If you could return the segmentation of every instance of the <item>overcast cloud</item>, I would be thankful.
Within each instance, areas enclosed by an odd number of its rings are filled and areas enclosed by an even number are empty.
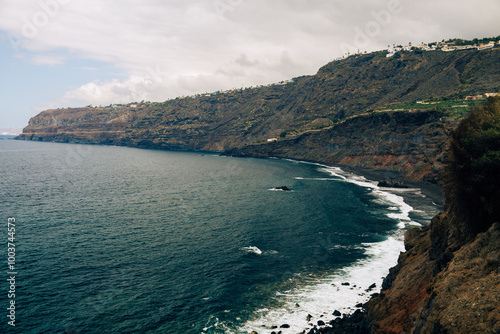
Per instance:
[[[114,69],[114,75],[104,74],[94,68],[86,68],[92,79],[76,87],[58,87],[59,95],[38,101],[37,107],[61,107],[91,104],[100,105],[145,100],[160,101],[179,96],[275,82],[306,74],[313,74],[323,65],[347,52],[379,50],[393,44],[429,42],[450,38],[490,37],[500,35],[500,0],[427,0],[419,1],[397,0],[206,0],[37,0],[31,1],[5,0],[0,2],[0,42],[8,46],[10,53],[1,56],[25,62],[27,66],[49,67],[55,73],[73,59],[82,59],[103,63]],[[3,67],[3,73],[13,74]],[[9,120],[3,114],[1,120]],[[38,112],[30,110],[32,116]]]

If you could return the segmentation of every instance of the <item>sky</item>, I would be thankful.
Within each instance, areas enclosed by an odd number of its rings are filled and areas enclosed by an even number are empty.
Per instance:
[[[320,67],[348,52],[382,50],[393,44],[419,44],[453,38],[493,37],[500,35],[500,0],[494,0],[265,0],[0,0],[0,128],[25,127],[29,119],[45,109],[146,101],[164,101],[171,98],[277,82],[299,76],[315,74]]]

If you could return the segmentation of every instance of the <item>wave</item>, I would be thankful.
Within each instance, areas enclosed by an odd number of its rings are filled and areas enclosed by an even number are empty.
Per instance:
[[[258,255],[262,255],[263,253],[258,247],[254,246],[249,246],[248,247],[244,247],[240,250],[248,251],[246,252],[254,254]]]
[[[287,190],[276,188],[269,188],[268,191],[272,191],[287,192],[293,192],[293,190]]]
[[[294,179],[299,180],[309,180],[326,181],[338,181],[338,179],[328,178],[310,178],[298,177],[294,177]]]
[[[410,217],[410,213],[414,211],[414,208],[406,203],[403,197],[395,193],[412,193],[416,195],[422,196],[420,189],[416,188],[393,188],[379,187],[378,182],[367,180],[365,177],[343,171],[340,167],[328,167],[326,166],[320,169],[328,173],[333,176],[342,178],[346,182],[352,183],[362,187],[371,189],[371,194],[376,198],[375,202],[383,204],[391,205],[390,210],[395,212],[386,213],[386,216],[397,221],[398,221],[398,227],[402,229],[411,226],[421,226],[421,224],[412,220]]]
[[[257,332],[286,324],[290,326],[288,330],[292,333],[310,329],[312,324],[316,324],[319,319],[327,323],[337,317],[331,314],[336,310],[343,314],[349,314],[355,312],[357,304],[364,303],[370,299],[373,293],[379,292],[383,279],[387,275],[388,269],[396,264],[400,252],[405,250],[400,237],[390,237],[386,240],[378,243],[363,244],[368,257],[325,277],[308,280],[307,286],[300,286],[292,290],[278,293],[276,298],[281,306],[276,308],[259,310],[256,314],[256,318],[246,322],[238,329],[237,333],[243,332],[248,333],[253,331]]]
[[[373,243],[366,243],[352,247],[363,248],[367,257],[352,264],[327,276],[307,281],[306,286],[298,286],[291,291],[281,292],[276,296],[281,306],[267,310],[261,310],[255,314],[255,318],[246,322],[238,329],[237,333],[244,332],[248,333],[253,331],[257,332],[287,323],[290,327],[289,332],[300,332],[309,330],[319,319],[327,323],[335,318],[331,313],[336,310],[344,314],[352,314],[356,309],[356,305],[367,302],[373,294],[380,291],[383,279],[387,274],[390,268],[396,265],[400,252],[404,251],[403,235],[402,230],[412,225],[421,225],[410,218],[410,213],[415,209],[406,203],[403,197],[398,194],[402,192],[419,194],[421,189],[396,189],[379,187],[376,182],[369,181],[364,177],[343,171],[341,168],[315,164],[319,166],[321,170],[330,174],[335,179],[315,178],[314,180],[328,180],[352,183],[362,187],[371,189],[371,194],[375,197],[374,201],[387,205],[390,211],[385,216],[398,221],[398,229],[384,241]],[[296,180],[313,180],[296,176]]]

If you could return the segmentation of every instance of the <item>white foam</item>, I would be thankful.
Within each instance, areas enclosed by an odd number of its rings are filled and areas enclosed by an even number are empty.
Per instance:
[[[320,279],[313,278],[308,280],[306,286],[299,286],[292,291],[280,292],[276,297],[281,303],[281,307],[268,310],[262,309],[256,314],[257,318],[246,322],[239,330],[249,333],[253,331],[260,332],[264,329],[271,330],[271,326],[290,325],[288,329],[280,328],[283,334],[290,333],[297,333],[310,328],[320,320],[326,323],[335,318],[332,313],[335,309],[345,314],[353,313],[357,304],[367,302],[373,293],[380,291],[382,280],[387,274],[390,268],[397,264],[397,260],[400,252],[404,251],[403,234],[401,230],[397,230],[393,235],[386,240],[378,243],[363,244],[367,258],[356,262],[352,265]],[[376,200],[387,205],[392,212],[387,213],[388,217],[398,221],[398,227],[402,229],[410,225],[421,225],[412,221],[410,217],[413,208],[405,202],[403,198],[395,193],[410,192],[418,193],[420,189],[381,188],[377,184],[361,176],[346,172],[337,167],[332,167],[316,164],[324,171],[344,182],[348,182],[370,189]],[[369,287],[375,283],[377,288],[369,291]],[[307,321],[308,314],[313,315],[311,321]],[[349,281],[349,286],[341,284]],[[296,179],[306,179],[297,177]]]
[[[338,181],[337,179],[327,178],[310,178],[298,177],[294,177],[294,179],[299,180],[309,180],[326,181]]]
[[[383,278],[388,274],[388,269],[396,264],[400,252],[404,250],[401,238],[396,236],[379,243],[364,244],[368,258],[364,260],[359,260],[352,265],[328,276],[308,281],[308,285],[296,288],[291,291],[279,292],[276,299],[280,301],[282,306],[278,308],[268,310],[262,309],[257,312],[257,319],[246,322],[239,330],[249,333],[253,331],[262,332],[263,328],[271,330],[271,326],[280,326],[285,323],[291,325],[289,329],[280,329],[283,334],[290,333],[297,333],[312,327],[309,323],[316,324],[319,319],[326,323],[335,318],[332,313],[335,309],[345,314],[354,312],[356,304],[368,302],[372,294],[379,291]],[[368,291],[372,283],[376,283],[376,289]],[[312,315],[311,322],[306,321],[308,314]],[[349,285],[343,285],[347,281]]]
[[[287,192],[293,192],[293,190],[285,190],[277,188],[271,188],[267,190],[272,191]]]
[[[248,252],[248,253],[252,253],[258,255],[262,255],[263,252],[257,247],[255,246],[250,246],[246,247],[243,247],[242,250],[244,250]]]
[[[419,226],[422,225],[411,220],[410,213],[415,209],[406,203],[403,197],[394,193],[407,193],[409,192],[417,194],[421,193],[419,188],[389,188],[379,187],[375,181],[368,181],[365,177],[346,172],[337,167],[325,167],[320,170],[322,170],[334,176],[341,176],[347,182],[355,184],[362,187],[372,189],[371,194],[375,196],[381,203],[391,205],[389,209],[396,212],[387,213],[386,216],[397,221],[398,221],[398,227],[402,229],[408,226]]]

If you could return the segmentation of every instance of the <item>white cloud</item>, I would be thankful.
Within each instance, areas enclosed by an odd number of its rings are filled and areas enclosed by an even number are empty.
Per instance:
[[[88,83],[78,88],[67,93],[62,97],[62,101],[82,101],[95,105],[106,105],[112,103],[125,103],[133,101],[139,101],[147,99],[149,95],[149,91],[152,87],[149,81],[141,77],[133,76],[123,82],[116,79],[106,82],[94,82]]]
[[[123,80],[102,78],[67,92],[59,101],[65,105],[78,101],[95,104],[104,104],[142,100],[160,101],[172,97],[222,89],[274,82],[305,74],[313,74],[321,65],[343,54],[343,44],[370,51],[383,48],[390,44],[411,42],[416,43],[455,37],[469,38],[498,35],[500,30],[500,4],[497,0],[459,1],[448,0],[411,2],[407,0],[361,0],[357,1],[335,0],[277,0],[273,1],[255,0],[169,0],[90,0],[86,1],[54,0],[25,1],[4,0],[0,5],[0,28],[15,38],[15,47],[33,53],[32,62],[41,65],[55,65],[64,61],[63,57],[54,56],[57,50],[64,50],[66,54],[110,63],[122,71]],[[387,17],[383,16],[393,6],[400,6],[402,10]],[[369,37],[364,40],[360,36],[360,31]]]
[[[65,57],[56,55],[52,55],[34,54],[36,55],[32,56],[30,60],[33,64],[38,65],[47,65],[52,66],[63,63],[65,59]]]

